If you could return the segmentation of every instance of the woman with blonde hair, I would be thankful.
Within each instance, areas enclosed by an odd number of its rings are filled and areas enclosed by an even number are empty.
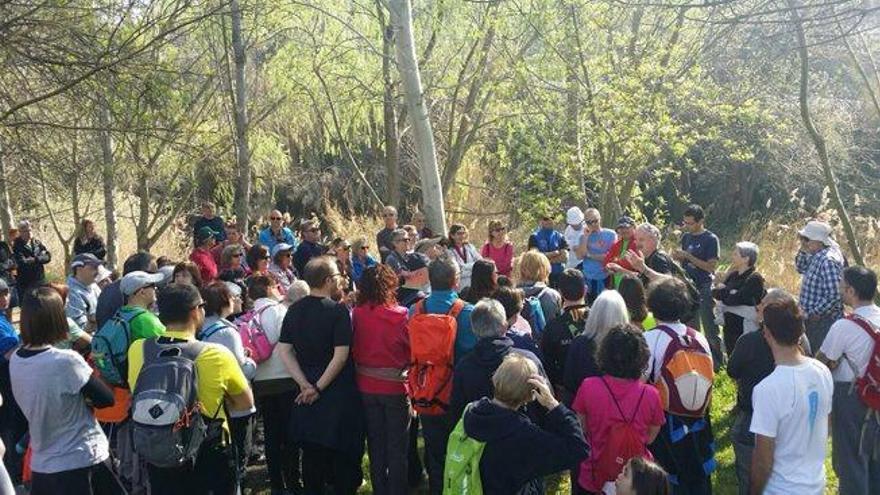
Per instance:
[[[544,319],[547,323],[561,314],[562,300],[561,295],[554,289],[547,286],[551,270],[551,265],[547,256],[534,249],[524,253],[519,259],[519,283],[517,287],[521,289],[525,299],[535,298],[539,301]]]
[[[491,259],[495,262],[499,274],[505,276],[510,276],[513,269],[514,248],[508,237],[507,229],[501,221],[497,220],[491,220],[488,225],[488,238],[481,250],[481,257]]]

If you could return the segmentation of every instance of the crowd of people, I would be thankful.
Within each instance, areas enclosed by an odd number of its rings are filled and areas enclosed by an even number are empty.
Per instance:
[[[758,270],[759,246],[745,240],[732,246],[729,267],[719,273],[720,243],[697,204],[684,211],[679,247],[666,254],[658,227],[623,216],[609,230],[597,209],[570,208],[564,215],[565,230],[557,231],[557,215],[548,212],[518,254],[502,221],[488,222],[485,243],[477,249],[463,224],[452,224],[447,237],[435,236],[418,213],[410,225],[399,225],[397,209],[386,206],[373,250],[368,239],[325,238],[317,218],[296,223],[276,209],[252,243],[234,222],[226,223],[207,202],[192,229],[193,250],[186,261],[138,252],[128,257],[119,276],[104,268],[106,249],[92,222],[85,220],[77,233],[65,283],[48,283],[44,267],[52,256],[23,220],[11,247],[0,241],[0,453],[0,495],[24,485],[32,494],[236,494],[247,488],[246,467],[264,457],[271,494],[355,494],[364,482],[362,460],[366,451],[373,494],[405,494],[425,483],[430,494],[543,494],[548,477],[569,474],[572,494],[666,495],[711,494],[717,440],[710,415],[715,377],[723,371],[737,382],[732,438],[739,494],[822,494],[826,486],[824,463],[830,433],[840,494],[880,494],[880,308],[876,307],[877,274],[866,267],[848,266],[827,222],[812,219],[801,230],[793,267],[803,276],[799,297],[769,286]],[[18,329],[12,323],[11,308],[21,307]]]

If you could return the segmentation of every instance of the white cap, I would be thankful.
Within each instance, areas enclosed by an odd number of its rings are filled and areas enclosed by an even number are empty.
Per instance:
[[[808,222],[804,228],[799,233],[799,235],[808,239],[821,242],[825,245],[831,245],[833,228],[828,223],[815,220],[813,220]]]
[[[112,275],[112,272],[103,265],[99,265],[97,275],[95,281],[100,282],[108,278]]]
[[[572,206],[574,207],[569,208],[566,215],[566,223],[569,225],[578,225],[584,222],[584,214],[580,208],[576,206]]]
[[[122,279],[120,285],[120,289],[125,296],[130,296],[139,290],[149,285],[158,285],[162,283],[165,278],[164,274],[160,273],[151,274],[143,271],[135,271],[125,275]]]
[[[163,286],[170,283],[173,279],[173,273],[176,265],[166,265],[158,268],[158,272],[164,276],[163,282],[159,284]]]
[[[278,255],[278,253],[286,251],[293,251],[293,246],[289,244],[285,243],[279,243],[274,246],[271,251],[271,255],[273,258]]]

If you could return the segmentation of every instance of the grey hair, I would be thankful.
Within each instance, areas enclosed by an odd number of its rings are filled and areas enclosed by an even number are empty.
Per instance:
[[[310,294],[310,288],[306,282],[301,279],[296,279],[290,286],[284,298],[283,304],[289,307]]]
[[[743,257],[748,259],[748,263],[751,268],[756,264],[759,252],[759,247],[754,243],[747,241],[743,241],[736,243],[735,248],[739,255]]]
[[[428,270],[429,279],[432,290],[448,290],[453,289],[458,275],[460,271],[458,264],[452,260],[447,256],[441,256],[429,263]]]
[[[488,298],[483,298],[474,307],[470,317],[472,331],[476,337],[481,338],[494,337],[502,335],[506,332],[507,326],[507,320],[504,308],[500,302],[496,300]]]
[[[655,226],[649,223],[642,223],[635,230],[643,232],[653,237],[652,238],[657,242],[658,246],[662,239],[661,231]]]
[[[624,300],[620,293],[614,290],[604,290],[597,298],[591,308],[585,324],[585,328],[584,333],[593,337],[597,349],[609,331],[613,327],[630,322],[628,311]]]
[[[795,302],[795,298],[789,292],[782,288],[771,288],[767,290],[766,294],[761,302],[763,303],[780,302]]]
[[[393,230],[391,236],[392,240],[397,240],[398,238],[402,238],[408,236],[409,234],[406,230],[402,228],[398,228],[398,229]]]

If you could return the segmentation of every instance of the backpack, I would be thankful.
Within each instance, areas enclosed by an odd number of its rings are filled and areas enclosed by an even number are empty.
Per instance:
[[[425,301],[421,300],[414,307],[414,313],[407,326],[410,342],[411,360],[405,385],[414,409],[420,414],[431,415],[440,415],[445,413],[449,406],[452,382],[454,345],[457,332],[457,317],[466,304],[460,299],[456,299],[447,314],[429,314],[425,312]]]
[[[660,376],[654,378],[660,395],[664,410],[673,415],[695,418],[703,418],[710,402],[714,376],[713,363],[710,353],[704,349],[696,338],[696,331],[688,326],[684,336],[680,336],[671,328],[661,325],[656,328],[671,338],[663,358]]]
[[[162,468],[178,467],[195,460],[199,450],[207,435],[207,424],[201,413],[198,397],[195,360],[205,347],[204,343],[198,341],[181,343],[161,344],[155,338],[143,340],[144,361],[132,395],[132,434],[134,451],[150,464]],[[214,417],[219,413],[219,407]]]
[[[533,339],[537,341],[546,326],[546,319],[541,304],[540,298],[545,292],[546,288],[542,288],[538,293],[524,298],[523,307],[520,314],[531,325]]]
[[[864,375],[860,376],[856,379],[856,390],[861,401],[870,409],[876,411],[880,411],[880,332],[869,321],[855,314],[851,314],[844,317],[848,320],[856,324],[864,330],[874,341],[874,347]],[[858,372],[853,368],[854,374]]]
[[[609,481],[614,481],[623,469],[624,465],[632,458],[644,456],[646,452],[645,443],[633,426],[633,422],[640,409],[640,405],[645,394],[645,388],[643,387],[639,398],[630,418],[628,419],[621,409],[620,405],[604,378],[599,377],[611,397],[620,415],[621,421],[617,421],[609,427],[604,448],[594,462],[592,473],[594,480],[598,481],[600,486]]]
[[[486,442],[480,442],[468,436],[464,429],[464,418],[471,407],[470,403],[448,438],[446,457],[444,468],[443,495],[483,495],[480,471],[480,461]]]
[[[196,336],[197,340],[202,341],[206,341],[217,332],[222,329],[226,326],[222,319],[215,322],[206,328],[198,332]]]
[[[132,341],[131,334],[131,321],[147,312],[145,308],[120,308],[94,335],[92,341],[92,355],[95,366],[105,381],[112,385],[121,386],[126,384],[128,371],[127,354]]]
[[[275,304],[269,304],[256,311],[250,311],[235,320],[244,348],[250,352],[250,357],[258,364],[262,363],[270,358],[274,349],[275,345],[271,343],[260,322],[260,318],[263,312]]]

